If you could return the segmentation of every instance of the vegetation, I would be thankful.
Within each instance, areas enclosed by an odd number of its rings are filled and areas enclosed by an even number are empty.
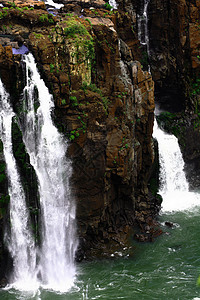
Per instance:
[[[82,88],[84,91],[85,93],[87,89],[99,94],[101,97],[104,108],[106,112],[107,113],[109,102],[108,98],[104,96],[103,97],[102,91],[95,85],[97,84],[92,83],[88,85],[85,81],[84,83],[83,81]]]
[[[114,9],[113,8],[109,3],[105,3],[104,5],[105,9],[110,10]]]
[[[191,85],[191,95],[200,95],[200,78],[198,77]]]
[[[39,16],[39,21],[43,23],[48,23],[46,22],[51,23],[53,24],[54,22],[52,14],[41,14],[43,15]]]
[[[79,64],[81,63],[90,61],[90,66],[95,57],[94,42],[92,37],[89,33],[86,28],[83,24],[79,22],[79,20],[74,17],[70,17],[66,22],[66,26],[64,30],[64,33],[65,37],[69,39],[73,44],[75,49],[73,53],[71,55],[76,58],[77,63]]]

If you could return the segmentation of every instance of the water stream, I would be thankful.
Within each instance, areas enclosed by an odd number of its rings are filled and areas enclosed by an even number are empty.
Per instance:
[[[199,194],[189,191],[189,185],[186,179],[184,171],[184,163],[178,142],[177,138],[173,135],[168,134],[159,128],[157,123],[155,119],[154,132],[154,137],[158,140],[159,153],[160,175],[160,188],[159,192],[162,196],[163,200],[162,205],[162,211],[169,211],[167,212],[177,211],[190,210],[196,206],[200,206],[200,199]]]
[[[9,186],[10,206],[10,231],[8,230],[5,236],[5,240],[8,245],[9,250],[13,259],[13,264],[14,268],[11,280],[12,285],[19,289],[31,289],[37,287],[36,268],[36,256],[35,245],[30,228],[28,211],[26,205],[26,201],[24,191],[20,179],[15,159],[13,155],[12,144],[12,135],[11,130],[13,117],[15,116],[9,102],[9,96],[0,79],[0,138],[3,144],[3,152],[5,160]]]
[[[112,9],[117,9],[118,5],[117,6],[116,0],[109,0],[109,4],[114,8]]]
[[[137,15],[138,31],[138,38],[141,44],[146,46],[147,48],[147,52],[149,56],[149,43],[148,26],[148,16],[147,14],[148,6],[150,2],[150,0],[144,0],[142,13]]]
[[[39,249],[39,259],[38,272],[44,287],[63,292],[68,290],[73,284],[75,273],[74,257],[77,244],[76,235],[75,212],[75,204],[71,195],[69,180],[72,172],[71,163],[66,157],[67,144],[52,122],[51,114],[54,107],[54,102],[38,71],[32,54],[24,55],[24,60],[26,67],[26,86],[24,90],[24,105],[23,109],[24,113],[22,128],[24,142],[30,157],[30,161],[35,170],[38,179],[41,211],[42,241],[41,249]]]

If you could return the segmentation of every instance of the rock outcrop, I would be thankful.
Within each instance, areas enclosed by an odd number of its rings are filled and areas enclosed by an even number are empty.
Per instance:
[[[62,133],[69,140],[68,155],[72,158],[73,168],[73,175],[71,181],[72,191],[77,203],[77,213],[78,233],[86,256],[95,255],[104,247],[104,252],[112,251],[112,246],[117,247],[127,239],[130,232],[138,223],[142,229],[147,223],[153,227],[153,219],[159,205],[156,199],[150,195],[148,184],[154,159],[154,150],[152,136],[154,117],[154,84],[149,73],[142,70],[140,63],[134,60],[142,57],[135,31],[132,28],[133,18],[123,11],[112,11],[106,10],[101,2],[93,3],[94,9],[89,9],[87,3],[70,1],[66,3],[61,12],[54,16],[46,12],[43,1],[39,6],[34,2],[26,2],[26,6],[17,1],[14,6],[4,1],[5,7],[0,9],[0,72],[2,80],[10,93],[14,108],[20,118],[21,101],[20,96],[24,85],[23,80],[23,66],[20,54],[13,54],[12,48],[16,49],[25,46],[33,53],[42,76],[54,97],[56,106],[55,111],[55,122]],[[25,164],[29,164],[27,156]],[[35,208],[39,209],[36,203]]]

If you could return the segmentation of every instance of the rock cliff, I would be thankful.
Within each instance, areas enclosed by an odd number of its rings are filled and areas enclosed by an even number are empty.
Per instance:
[[[114,249],[125,244],[131,230],[139,226],[143,230],[147,224],[152,227],[151,237],[154,233],[153,224],[154,217],[159,209],[159,200],[150,193],[148,186],[154,160],[154,148],[152,138],[152,134],[154,118],[154,83],[150,74],[142,70],[141,65],[136,59],[141,59],[140,45],[133,27],[134,22],[133,17],[122,10],[114,11],[108,9],[104,2],[92,2],[93,9],[89,9],[90,4],[81,2],[66,2],[64,6],[55,16],[47,12],[43,2],[11,2],[2,1],[4,7],[0,9],[0,75],[5,86],[11,97],[14,109],[19,118],[22,107],[21,93],[24,86],[24,74],[20,51],[26,48],[33,53],[41,74],[55,101],[54,122],[67,139],[69,145],[67,155],[72,158],[73,168],[73,175],[71,179],[72,193],[76,200],[77,206],[77,212],[78,234],[80,239],[79,260],[84,256],[99,255],[104,248],[104,253],[108,253]],[[16,156],[22,176],[25,180],[30,201],[31,214],[35,223],[35,214],[39,212],[35,174],[30,168],[29,159],[19,137],[15,139],[15,144],[21,145]],[[30,175],[33,179],[31,187],[27,181]],[[1,220],[5,219],[2,213]]]
[[[44,2],[30,1],[24,2],[16,1],[12,3],[1,0],[0,17],[0,76],[11,97],[14,109],[19,118],[22,107],[21,93],[24,86],[24,71],[20,53],[27,51],[33,52],[38,68],[55,101],[54,122],[68,141],[67,155],[71,158],[73,166],[73,175],[71,179],[72,194],[77,204],[77,227],[80,243],[77,259],[93,256],[101,255],[102,249],[105,254],[125,245],[131,231],[138,240],[146,241],[161,233],[155,227],[154,218],[159,209],[160,202],[156,194],[156,188],[151,186],[151,175],[154,170],[155,158],[152,136],[154,117],[154,81],[156,100],[161,107],[175,113],[162,116],[161,121],[167,129],[178,136],[189,168],[198,169],[200,135],[199,108],[200,34],[199,1],[176,0],[150,1],[148,7],[149,57],[145,45],[140,45],[138,38],[138,17],[142,12],[144,1],[118,0],[118,10],[110,10],[109,5],[102,0],[89,2],[77,1],[65,1],[63,8],[50,14]],[[23,180],[36,236],[39,240],[39,230],[37,225],[39,210],[37,195],[37,181],[25,150],[17,124],[13,122],[13,131],[14,151]],[[1,148],[0,173],[1,196],[0,200],[1,240],[1,254],[9,260],[3,241],[3,228],[8,222],[7,208],[9,203],[5,167]],[[1,259],[2,273],[1,278],[7,266]],[[149,235],[140,235],[140,231],[145,232],[148,226]],[[146,70],[150,62],[152,77]],[[192,172],[194,178],[199,173]]]
[[[199,119],[200,75],[200,2],[183,0],[175,1],[157,1],[151,0],[148,7],[149,21],[148,25],[149,29],[150,43],[150,61],[153,78],[155,82],[155,92],[156,100],[162,109],[177,113],[162,117],[162,122],[167,130],[174,133],[179,139],[186,164],[188,179],[193,186],[199,186],[199,147],[200,141],[199,128]]]

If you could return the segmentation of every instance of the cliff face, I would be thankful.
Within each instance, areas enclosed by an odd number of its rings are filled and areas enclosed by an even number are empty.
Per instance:
[[[183,0],[175,1],[157,1],[151,0],[148,7],[149,22],[148,22],[150,41],[150,59],[152,75],[155,82],[155,94],[157,103],[165,110],[172,112],[180,112],[177,114],[170,115],[166,119],[166,115],[161,118],[166,130],[174,133],[179,139],[186,164],[188,179],[193,186],[199,186],[199,144],[200,146],[199,123],[200,75],[200,2]]]
[[[47,13],[43,3],[33,2],[34,8],[29,7],[29,3],[24,4],[24,9],[20,3],[18,8],[7,3],[5,8],[1,9],[0,16],[0,72],[2,80],[10,93],[14,108],[20,119],[21,101],[20,95],[24,85],[23,65],[19,54],[13,54],[11,49],[24,45],[33,53],[38,65],[39,70],[55,101],[55,123],[69,142],[68,153],[72,160],[73,166],[73,175],[71,181],[72,193],[76,200],[77,206],[77,214],[78,232],[81,242],[81,247],[88,256],[103,248],[105,252],[110,251],[111,247],[117,247],[126,240],[130,231],[136,224],[140,224],[142,229],[147,224],[152,225],[154,216],[158,210],[159,202],[149,193],[148,184],[154,159],[154,151],[152,139],[152,135],[154,116],[154,84],[149,73],[143,71],[139,62],[134,60],[141,57],[139,42],[132,27],[133,17],[120,10],[116,12],[107,10],[98,2],[93,10],[88,9],[87,4],[82,12],[83,3],[65,4],[63,11],[54,16]],[[33,181],[31,207],[38,210],[36,181],[34,172],[30,170]],[[30,176],[23,167],[29,166],[29,159],[22,148],[21,167],[22,177]]]
[[[159,200],[149,191],[149,183],[154,161],[154,149],[152,139],[154,112],[154,83],[151,77],[155,80],[156,99],[164,109],[181,112],[170,117],[170,130],[184,128],[175,132],[180,139],[186,160],[196,167],[199,156],[199,76],[200,60],[199,1],[157,1],[151,0],[148,6],[149,55],[148,59],[145,46],[141,46],[137,38],[138,15],[142,13],[143,1],[118,1],[118,11],[107,10],[104,1],[92,2],[93,9],[90,9],[90,4],[77,1],[66,2],[61,11],[55,16],[47,12],[43,2],[28,2],[12,4],[2,0],[5,7],[0,9],[0,76],[10,94],[14,109],[20,119],[21,95],[24,85],[24,72],[20,54],[13,54],[13,47],[16,52],[19,47],[25,46],[33,53],[42,77],[54,97],[55,102],[54,121],[69,143],[67,155],[72,159],[73,173],[71,180],[72,193],[77,203],[77,212],[78,234],[80,238],[80,256],[98,255],[103,247],[105,253],[125,243],[130,231],[135,229],[137,224],[143,232],[146,225],[150,226],[150,238],[160,232],[153,229],[154,217],[159,208]],[[15,145],[15,154],[25,186],[33,223],[38,221],[34,211],[39,211],[37,195],[37,182],[34,172],[31,168],[17,126],[13,124],[14,128],[13,140]],[[2,176],[1,187],[1,229],[7,222],[6,209],[8,205],[7,184],[3,159],[1,154],[1,172]],[[139,60],[145,69],[150,61],[152,75],[143,70]],[[138,240],[148,239],[148,236],[137,235]],[[0,231],[1,240],[4,234]],[[35,233],[39,235],[38,228]],[[31,182],[27,179],[31,177]]]
[[[198,77],[200,69],[200,62],[199,58],[200,52],[200,32],[199,28],[200,24],[200,18],[199,1],[157,1],[151,0],[149,6],[149,24],[150,46],[150,58],[152,69],[152,75],[156,83],[156,89],[158,102],[162,103],[164,107],[170,110],[180,111],[184,109],[191,111],[193,105],[189,95],[193,83],[192,79]]]

